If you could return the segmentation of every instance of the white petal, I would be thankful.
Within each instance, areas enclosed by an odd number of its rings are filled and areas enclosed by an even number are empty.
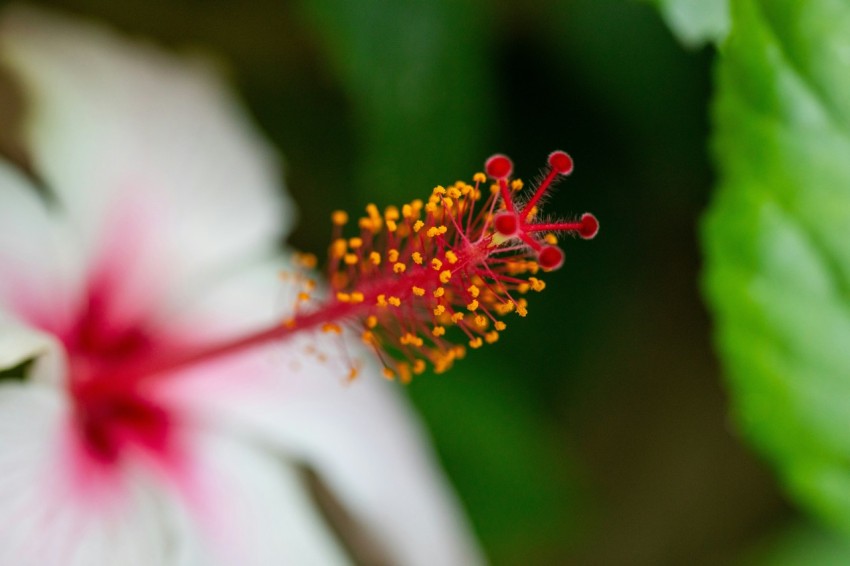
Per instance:
[[[230,428],[249,438],[258,438],[313,468],[395,564],[473,565],[482,561],[448,484],[440,473],[428,443],[407,403],[372,370],[349,386],[344,383],[345,367],[332,362],[319,363],[307,350],[317,345],[330,355],[339,346],[317,337],[280,345],[249,355],[235,356],[186,370],[172,379],[161,393],[184,414],[193,416],[210,428]]]
[[[0,536],[0,563],[21,566],[90,566],[170,564],[170,538],[167,533],[169,517],[163,513],[160,497],[142,481],[125,477],[117,477],[114,484],[77,484],[76,462],[70,443],[70,418],[68,406],[57,390],[37,385],[6,385],[0,386]]]
[[[426,437],[408,404],[378,373],[372,364],[354,384],[345,384],[348,360],[340,353],[343,347],[357,359],[371,361],[371,353],[363,352],[355,338],[344,343],[326,334],[315,333],[240,355],[214,361],[180,372],[160,392],[169,401],[212,427],[228,426],[250,436],[258,436],[314,469],[395,563],[410,565],[471,565],[483,562],[448,483],[441,474]],[[281,262],[265,262],[225,280],[186,308],[178,325],[183,331],[195,329],[204,336],[226,337],[229,329],[220,322],[232,321],[239,332],[284,320],[295,301],[294,285],[278,277]]]
[[[281,205],[276,160],[209,65],[197,61],[175,60],[150,45],[127,41],[98,26],[77,23],[31,9],[8,10],[0,25],[0,52],[12,70],[23,80],[31,110],[28,133],[36,167],[55,191],[81,233],[94,270],[111,270],[110,277],[121,279],[111,294],[123,316],[134,317],[150,312],[151,304],[181,285],[196,285],[249,255],[274,245],[293,208]]]
[[[278,564],[329,566],[347,563],[346,559],[306,495],[306,489],[292,467],[246,444],[219,434],[215,436],[194,434],[192,440],[192,464],[181,484],[185,504],[183,530],[178,536],[194,548],[184,556],[184,564],[231,566],[264,566]]]
[[[45,203],[28,181],[8,164],[0,159],[0,312],[5,311],[42,328],[56,329],[65,328],[72,316],[82,282],[82,274],[72,241],[67,232],[49,211]]]

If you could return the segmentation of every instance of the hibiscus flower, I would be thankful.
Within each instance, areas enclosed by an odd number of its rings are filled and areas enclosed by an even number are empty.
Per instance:
[[[380,560],[396,564],[475,564],[481,559],[407,403],[374,371],[362,371],[355,383],[345,385],[335,336],[311,334],[163,372],[141,382],[122,380],[152,356],[196,349],[285,319],[296,292],[276,275],[288,264],[276,246],[292,223],[292,205],[280,192],[275,155],[252,127],[208,63],[175,59],[149,44],[128,41],[103,28],[21,8],[6,11],[0,20],[0,59],[24,101],[21,137],[34,175],[0,160],[0,419],[0,563],[22,565],[255,565],[344,563],[350,558],[317,505],[308,476],[316,476]]]

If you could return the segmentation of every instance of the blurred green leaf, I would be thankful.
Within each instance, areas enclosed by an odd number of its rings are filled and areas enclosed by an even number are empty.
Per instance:
[[[690,47],[699,47],[709,42],[718,43],[727,35],[729,28],[729,0],[649,0],[657,5],[668,25],[682,43]]]
[[[780,535],[760,544],[754,549],[746,554],[739,563],[743,566],[846,566],[850,550],[850,543],[847,539],[830,532],[811,525],[796,525],[791,528],[783,530]]]
[[[850,2],[830,0],[742,0],[733,4],[733,26],[719,64],[714,146],[721,179],[719,191],[707,217],[702,235],[707,258],[705,289],[716,316],[718,344],[730,379],[736,411],[745,432],[774,463],[796,499],[850,533],[850,58]]]
[[[471,176],[470,165],[482,163],[484,152],[481,143],[486,117],[491,115],[488,94],[491,70],[485,53],[488,46],[489,10],[482,10],[474,0],[438,0],[427,2],[412,0],[371,0],[360,2],[341,0],[317,0],[304,5],[314,20],[353,104],[354,125],[359,137],[357,147],[351,149],[359,157],[356,185],[362,197],[396,203],[428,190],[450,176]]]

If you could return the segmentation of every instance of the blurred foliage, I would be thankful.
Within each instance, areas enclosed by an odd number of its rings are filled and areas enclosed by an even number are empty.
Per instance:
[[[729,13],[731,0],[647,0],[656,4],[670,27],[675,32],[682,43],[691,47],[698,47],[707,42],[719,42],[727,35],[730,24],[730,18]]]
[[[734,3],[732,31],[719,63],[714,147],[721,174],[720,189],[705,225],[704,238],[707,255],[706,289],[717,316],[719,345],[728,369],[738,417],[748,436],[774,461],[796,499],[850,533],[850,348],[850,240],[846,231],[850,223],[850,77],[846,55],[850,49],[850,5],[826,0],[812,0],[808,2],[746,0]]]
[[[850,541],[831,532],[822,530],[812,525],[798,524],[781,531],[757,545],[743,556],[740,566],[846,566],[850,553]]]

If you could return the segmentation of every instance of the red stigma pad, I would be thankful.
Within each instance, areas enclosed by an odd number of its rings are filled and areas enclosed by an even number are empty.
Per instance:
[[[487,175],[494,179],[506,179],[511,176],[513,169],[513,164],[507,156],[500,154],[496,154],[488,159],[485,164],[485,168]]]
[[[584,213],[581,217],[580,221],[581,225],[579,232],[580,237],[584,239],[593,239],[599,231],[599,223],[595,216],[589,213]]]
[[[493,221],[495,230],[501,235],[507,237],[511,237],[516,236],[519,230],[519,217],[514,213],[505,211],[500,213],[495,216]]]
[[[549,245],[542,248],[538,254],[538,262],[542,269],[549,271],[558,269],[564,264],[564,252],[558,247]]]
[[[573,169],[573,160],[566,152],[560,151],[555,151],[550,154],[548,160],[549,165],[560,175],[569,175]]]

